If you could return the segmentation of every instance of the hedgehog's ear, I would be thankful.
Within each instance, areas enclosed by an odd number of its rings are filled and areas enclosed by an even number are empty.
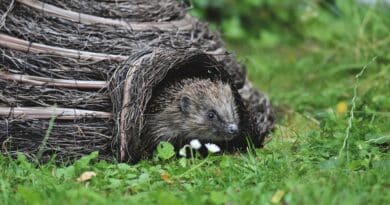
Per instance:
[[[180,101],[180,108],[183,113],[189,113],[190,109],[190,103],[191,105],[190,98],[186,96],[183,96]]]

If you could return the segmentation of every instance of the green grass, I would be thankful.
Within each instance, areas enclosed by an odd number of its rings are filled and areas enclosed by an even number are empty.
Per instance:
[[[299,25],[300,34],[264,32],[261,39],[253,38],[238,42],[230,41],[229,47],[247,67],[250,78],[256,86],[267,92],[276,108],[278,123],[263,149],[258,149],[242,154],[215,156],[192,160],[176,159],[162,160],[157,158],[132,165],[96,161],[96,154],[85,157],[69,166],[57,166],[52,163],[38,166],[30,163],[21,155],[16,161],[0,155],[0,204],[221,204],[390,204],[390,91],[390,11],[383,8],[371,7],[360,7],[345,1],[339,5],[342,16],[335,16],[314,5],[305,19]],[[95,171],[97,176],[86,182],[77,182],[77,178],[85,171]],[[347,103],[348,110],[337,109],[337,105]],[[363,71],[362,75],[357,80],[356,75]],[[354,104],[354,112],[352,117],[350,111]],[[346,138],[346,147],[342,149]]]

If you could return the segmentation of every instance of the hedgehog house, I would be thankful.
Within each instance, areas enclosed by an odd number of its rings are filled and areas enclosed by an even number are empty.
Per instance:
[[[207,25],[188,15],[186,3],[174,0],[152,0],[148,1],[132,0],[1,0],[0,5],[0,148],[2,153],[12,155],[21,152],[34,159],[47,160],[54,154],[59,162],[77,158],[95,151],[99,151],[99,157],[108,160],[135,162],[147,155],[140,143],[140,138],[148,103],[162,88],[171,82],[186,78],[208,78],[214,80],[221,80],[230,84],[234,92],[241,121],[240,125],[241,129],[240,137],[229,142],[228,151],[245,148],[248,144],[247,136],[255,146],[261,146],[265,136],[272,127],[274,120],[268,99],[253,87],[247,78],[243,67],[224,48],[219,34],[208,29]]]

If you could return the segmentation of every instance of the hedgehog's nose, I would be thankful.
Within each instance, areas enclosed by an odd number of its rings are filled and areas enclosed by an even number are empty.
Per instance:
[[[238,132],[238,126],[235,124],[229,124],[228,127],[228,133],[231,134],[237,134]]]

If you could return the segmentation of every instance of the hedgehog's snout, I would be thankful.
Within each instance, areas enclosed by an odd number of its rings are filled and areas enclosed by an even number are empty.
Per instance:
[[[227,132],[230,134],[234,135],[238,133],[238,128],[237,124],[229,124],[227,128]]]

